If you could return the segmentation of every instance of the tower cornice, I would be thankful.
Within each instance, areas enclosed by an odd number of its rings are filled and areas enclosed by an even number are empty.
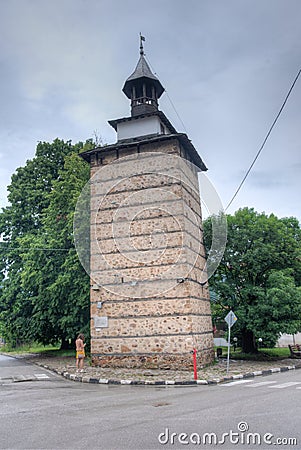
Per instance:
[[[80,155],[83,159],[90,163],[92,158],[97,154],[101,156],[116,150],[116,155],[121,158],[123,153],[119,150],[126,149],[131,149],[131,148],[139,153],[139,146],[150,144],[154,144],[157,142],[176,140],[180,143],[183,149],[186,153],[183,157],[194,164],[201,171],[207,171],[207,168],[191,141],[185,133],[172,133],[174,134],[162,135],[154,135],[142,136],[137,138],[127,139],[113,144],[95,148],[85,152],[81,152]]]

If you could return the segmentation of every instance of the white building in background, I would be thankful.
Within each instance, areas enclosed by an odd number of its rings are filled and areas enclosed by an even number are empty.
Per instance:
[[[301,346],[301,333],[298,333],[294,335],[288,334],[282,334],[278,341],[276,345],[276,347],[286,347],[290,344],[292,345],[296,344],[300,344]]]

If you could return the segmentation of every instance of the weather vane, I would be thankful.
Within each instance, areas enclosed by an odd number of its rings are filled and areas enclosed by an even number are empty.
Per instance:
[[[143,42],[145,42],[145,37],[143,36],[142,35],[140,31],[140,55],[144,55]]]

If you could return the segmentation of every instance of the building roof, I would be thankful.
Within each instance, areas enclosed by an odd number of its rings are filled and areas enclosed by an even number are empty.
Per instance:
[[[145,144],[162,141],[177,139],[190,156],[191,162],[197,166],[201,171],[207,171],[207,168],[197,151],[191,142],[186,134],[182,133],[175,133],[171,134],[160,134],[144,136],[120,141],[114,144],[96,148],[85,152],[81,152],[80,156],[88,162],[90,162],[91,156],[98,153],[103,154],[110,151],[115,150],[119,150],[122,148],[127,148],[134,147],[138,145]]]
[[[159,80],[152,72],[146,60],[145,59],[144,54],[141,54],[138,62],[136,67],[134,71],[127,79],[124,85],[123,90],[127,97],[131,99],[131,89],[132,85],[136,83],[138,79],[151,79],[156,88],[158,99],[164,91],[164,88]]]

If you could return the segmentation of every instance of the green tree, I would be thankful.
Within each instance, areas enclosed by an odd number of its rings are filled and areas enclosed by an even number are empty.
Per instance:
[[[53,182],[52,191],[48,194],[49,200],[49,206],[45,209],[42,220],[43,227],[38,235],[30,237],[30,250],[23,257],[22,285],[25,290],[34,294],[31,336],[40,341],[47,342],[61,340],[63,347],[67,345],[68,340],[74,337],[75,332],[82,330],[87,333],[89,325],[89,279],[78,259],[73,241],[73,217],[78,196],[89,177],[89,167],[75,154],[66,156],[64,169],[60,171],[58,179]],[[25,238],[22,242],[24,246],[28,245]],[[44,251],[36,250],[43,247]]]
[[[300,303],[299,288],[301,263],[300,253],[301,231],[297,218],[287,218],[279,219],[274,215],[259,214],[252,209],[245,208],[239,210],[233,216],[227,215],[228,229],[228,236],[227,245],[221,263],[209,282],[226,314],[228,309],[232,309],[239,319],[235,325],[235,333],[241,337],[243,352],[255,352],[257,348],[256,338],[262,337],[270,344],[275,343],[281,332],[298,332],[301,328]],[[210,248],[212,229],[211,223],[215,218],[207,219],[204,223],[204,236],[206,248]],[[276,293],[281,302],[271,301]],[[291,288],[285,292],[284,286],[286,282]],[[290,314],[286,314],[289,308]]]
[[[274,346],[276,338],[283,332],[290,334],[294,334],[300,331],[301,319],[301,287],[296,287],[295,281],[291,274],[291,270],[287,269],[282,271],[272,270],[267,280],[267,283],[263,298],[259,297],[257,304],[250,308],[250,324],[253,330],[257,330],[257,336],[262,338],[266,346]]]
[[[83,146],[82,142],[72,146],[70,141],[66,142],[57,139],[52,143],[39,143],[34,158],[26,163],[25,167],[17,169],[8,188],[10,205],[0,213],[0,232],[3,241],[0,245],[0,262],[3,279],[0,294],[0,319],[2,323],[2,333],[9,342],[16,345],[20,342],[30,341],[36,339],[46,343],[61,339],[64,343],[74,327],[72,337],[79,327],[83,328],[88,322],[86,310],[88,307],[86,286],[90,285],[86,275],[79,264],[72,240],[72,209],[81,190],[88,178],[88,165],[77,156]],[[93,142],[89,141],[85,144],[91,146]]]

